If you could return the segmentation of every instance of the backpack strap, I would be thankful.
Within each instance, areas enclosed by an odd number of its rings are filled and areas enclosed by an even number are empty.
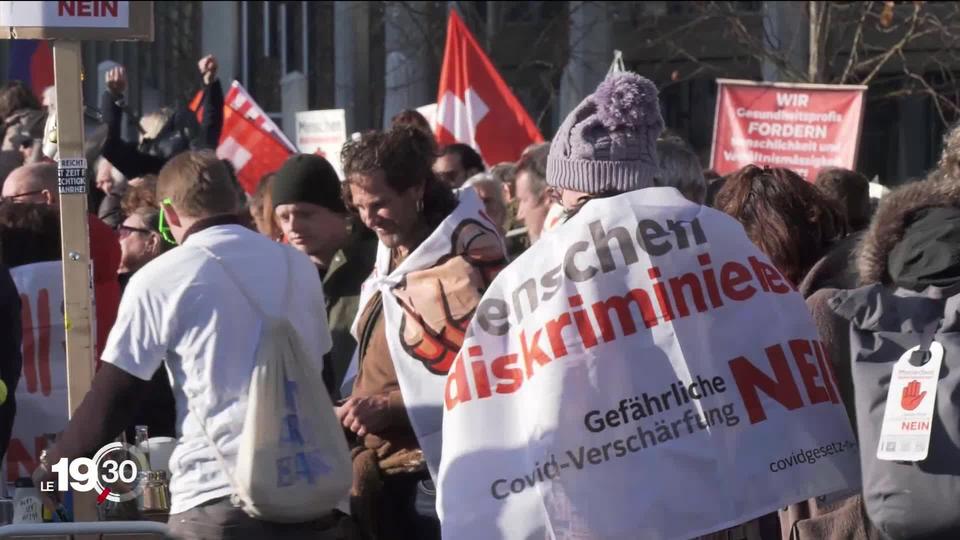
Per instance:
[[[237,481],[229,464],[211,436],[207,432],[204,419],[194,408],[190,406],[190,412],[197,420],[201,430],[223,471],[227,477],[234,491],[231,501],[234,506],[243,507],[245,501],[250,501],[249,495]],[[266,313],[241,284],[234,272],[230,270],[229,266],[223,262],[222,258],[215,254],[205,246],[197,246],[198,249],[211,259],[218,263],[225,273],[262,319],[270,318]],[[289,305],[292,298],[293,262],[286,249],[282,249],[287,259],[287,281],[283,306]]]

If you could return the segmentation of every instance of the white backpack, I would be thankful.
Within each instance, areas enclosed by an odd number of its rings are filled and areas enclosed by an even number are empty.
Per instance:
[[[326,515],[347,497],[352,484],[352,464],[343,429],[335,416],[332,403],[324,384],[318,361],[309,357],[295,328],[287,318],[267,314],[244,289],[223,261],[206,248],[201,247],[208,257],[218,262],[263,321],[249,388],[246,415],[240,439],[236,467],[232,470],[204,427],[204,432],[234,488],[233,502],[252,517],[268,521],[293,523],[310,521]],[[287,253],[288,277],[283,307],[291,303],[293,284],[293,262]]]

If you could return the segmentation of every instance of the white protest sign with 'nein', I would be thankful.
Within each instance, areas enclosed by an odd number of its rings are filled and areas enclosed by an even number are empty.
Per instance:
[[[130,9],[130,1],[90,0],[72,0],[68,1],[0,1],[0,26],[5,27],[89,28],[125,28],[129,27]]]
[[[726,214],[686,201],[674,188],[652,188],[592,201],[551,235],[547,235],[499,274],[482,298],[446,380],[438,506],[445,539],[685,539],[731,527],[799,501],[860,485],[858,452],[830,363],[802,297],[746,236],[741,226]]]
[[[347,139],[345,113],[344,109],[335,109],[333,110],[321,110],[301,112],[296,114],[296,144],[302,153],[321,155],[329,161],[336,171],[339,177],[343,180],[343,174],[340,156],[341,149]]]
[[[19,266],[11,269],[11,274],[20,294],[22,321],[22,374],[16,390],[17,411],[11,440],[6,455],[7,482],[29,476],[39,464],[39,455],[46,445],[45,434],[61,432],[67,426],[68,418],[66,353],[64,346],[66,332],[63,313],[63,288],[62,265],[59,260]]]

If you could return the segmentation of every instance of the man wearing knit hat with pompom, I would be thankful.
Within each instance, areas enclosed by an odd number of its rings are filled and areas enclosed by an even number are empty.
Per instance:
[[[327,305],[327,317],[332,339],[332,349],[325,358],[324,377],[333,400],[338,399],[340,386],[348,369],[356,344],[349,330],[357,313],[361,284],[372,271],[377,247],[376,236],[351,216],[342,199],[340,181],[334,169],[326,159],[318,155],[300,154],[290,157],[276,174],[271,193],[276,221],[290,245],[309,256],[320,273]]]
[[[624,72],[607,78],[598,86],[597,90],[568,115],[552,141],[547,164],[547,184],[560,193],[560,202],[570,213],[592,198],[608,197],[653,186],[658,169],[656,154],[656,141],[664,126],[660,111],[656,86],[651,81],[634,73]]]
[[[656,141],[664,126],[655,85],[635,73],[613,73],[566,117],[550,145],[545,179],[566,209],[564,222],[524,252],[487,287],[464,334],[461,351],[450,367],[445,386],[437,505],[444,538],[463,540],[589,539],[766,538],[760,518],[794,502],[860,487],[857,450],[819,452],[815,460],[791,455],[855,439],[842,402],[828,398],[834,387],[813,321],[801,297],[729,216],[688,200],[675,187],[657,187]],[[819,385],[814,399],[805,380]]]

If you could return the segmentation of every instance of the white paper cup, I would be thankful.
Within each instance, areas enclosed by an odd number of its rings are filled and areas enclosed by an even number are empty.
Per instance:
[[[148,439],[150,465],[152,470],[163,470],[170,474],[169,460],[177,443],[176,439],[171,437],[152,437]],[[140,451],[147,450],[141,446]]]

